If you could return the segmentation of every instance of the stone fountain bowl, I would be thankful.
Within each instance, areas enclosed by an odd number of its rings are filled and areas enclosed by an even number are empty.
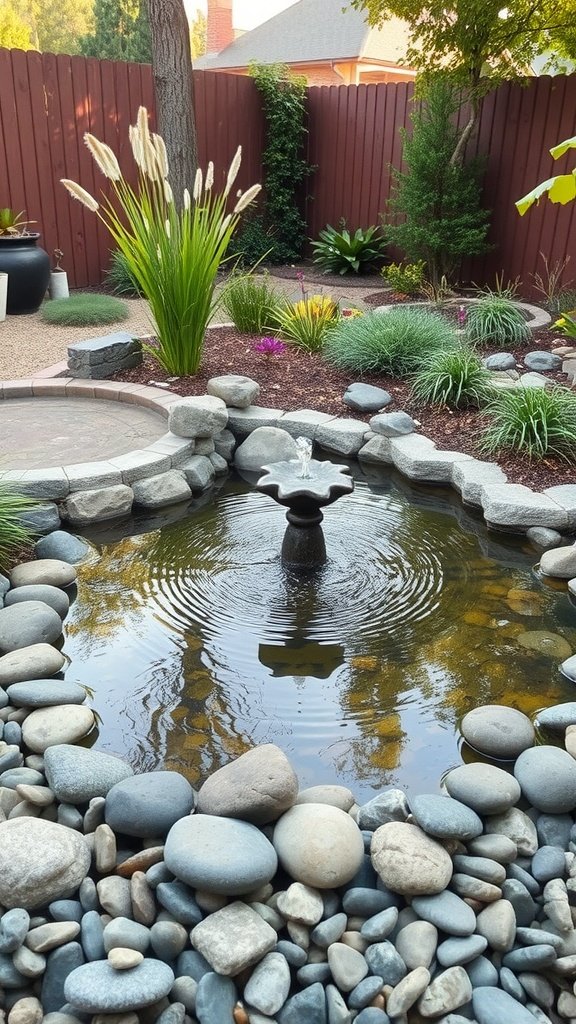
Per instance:
[[[300,514],[305,514],[333,503],[340,497],[353,491],[354,483],[348,466],[334,464],[328,461],[309,460],[309,476],[301,477],[298,472],[301,466],[299,459],[279,462],[263,467],[263,476],[258,480],[257,489],[269,495],[278,503],[287,507]]]

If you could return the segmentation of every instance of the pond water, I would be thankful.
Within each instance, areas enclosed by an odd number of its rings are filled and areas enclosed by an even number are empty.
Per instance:
[[[73,661],[66,677],[80,680],[94,691],[93,703],[101,719],[96,747],[126,756],[137,771],[173,766],[198,786],[212,771],[257,743],[275,742],[290,756],[303,786],[336,781],[351,787],[359,799],[367,799],[386,785],[401,783],[409,792],[436,791],[442,773],[460,760],[457,723],[465,712],[481,703],[505,703],[531,714],[541,706],[574,698],[574,686],[557,672],[560,661],[576,650],[576,614],[563,585],[540,579],[534,570],[535,552],[523,539],[488,533],[481,520],[463,509],[453,492],[413,488],[386,472],[364,473],[356,468],[356,490],[326,510],[324,528],[329,561],[313,576],[295,576],[281,567],[279,553],[285,526],[284,509],[236,478],[208,497],[153,521],[131,523],[132,535],[101,530],[93,535],[101,556],[80,568],[78,595],[66,624],[65,652]]]

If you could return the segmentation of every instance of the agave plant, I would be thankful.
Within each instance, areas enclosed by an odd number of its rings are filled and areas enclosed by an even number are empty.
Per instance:
[[[323,267],[325,273],[338,273],[342,275],[351,272],[359,273],[367,269],[383,257],[385,244],[377,226],[372,226],[365,230],[359,227],[352,235],[343,225],[340,232],[328,224],[320,233],[319,241],[313,242],[314,262]]]

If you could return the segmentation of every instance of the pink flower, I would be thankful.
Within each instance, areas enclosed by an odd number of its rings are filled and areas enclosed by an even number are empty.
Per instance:
[[[287,345],[279,339],[272,337],[265,337],[254,344],[254,350],[265,355],[267,359],[274,355],[280,355],[285,352]]]

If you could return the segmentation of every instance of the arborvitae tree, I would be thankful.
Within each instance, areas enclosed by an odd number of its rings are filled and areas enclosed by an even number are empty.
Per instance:
[[[206,52],[207,36],[207,19],[203,12],[198,10],[195,17],[190,26],[190,39],[191,55],[193,60],[201,56]]]
[[[121,60],[148,63],[152,60],[150,37],[150,30],[145,0],[97,0],[95,7],[95,24],[93,33],[84,37],[81,42],[81,50],[84,55],[96,57],[100,59]]]
[[[460,106],[460,97],[451,85],[441,80],[435,80],[427,89],[421,105],[417,107],[411,117],[413,128],[411,137],[404,129],[400,129],[404,143],[403,158],[407,171],[394,170],[392,194],[389,205],[394,214],[400,215],[403,221],[385,227],[386,239],[403,250],[410,260],[426,260],[427,278],[436,286],[444,275],[450,283],[464,257],[482,254],[490,248],[486,240],[489,222],[489,212],[481,206],[482,160],[453,163],[449,162],[459,136],[455,118]]]
[[[13,4],[5,0],[0,3],[0,47],[11,48],[17,48],[25,50],[34,49],[32,41],[30,28],[15,10]]]

